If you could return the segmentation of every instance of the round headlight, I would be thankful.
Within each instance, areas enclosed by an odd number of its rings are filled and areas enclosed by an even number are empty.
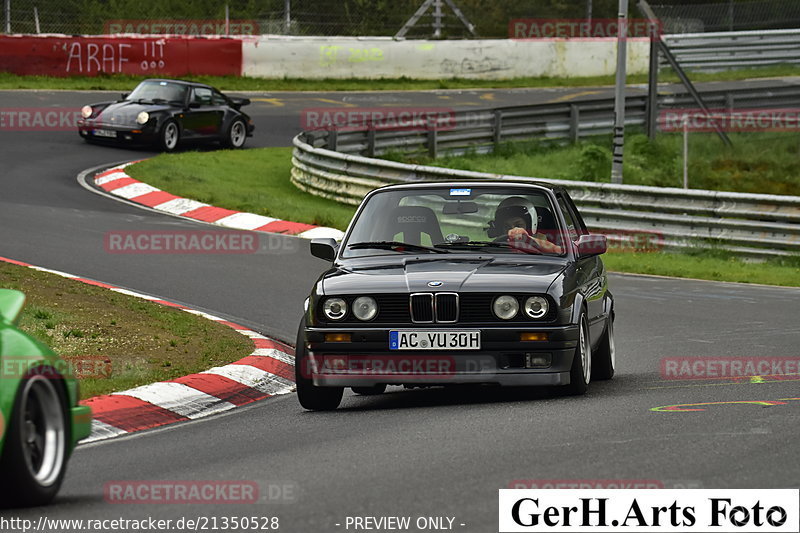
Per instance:
[[[342,298],[328,298],[323,305],[323,310],[326,316],[327,317],[332,320],[338,320],[343,318],[347,312],[347,304]]]
[[[539,296],[533,296],[526,299],[524,308],[527,315],[532,318],[536,319],[544,317],[548,313],[549,305],[547,299]]]
[[[374,298],[366,296],[356,298],[353,304],[353,313],[359,320],[366,321],[372,320],[377,315],[378,309],[377,304]]]
[[[493,304],[493,311],[498,318],[505,320],[509,320],[515,317],[519,310],[519,303],[515,297],[507,295],[497,297]]]
[[[91,106],[87,105],[86,105],[82,107],[81,112],[82,117],[86,119],[87,118],[91,117],[93,113],[93,110]]]
[[[136,118],[136,122],[143,125],[144,124],[148,122],[150,117],[148,112],[144,111],[143,111],[138,114]]]

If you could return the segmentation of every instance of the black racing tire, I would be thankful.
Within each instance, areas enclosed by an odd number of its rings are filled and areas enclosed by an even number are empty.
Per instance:
[[[375,386],[365,387],[352,387],[353,392],[357,394],[367,396],[376,395],[380,395],[384,393],[387,388],[387,384],[380,384]]]
[[[225,137],[222,141],[225,146],[232,149],[240,149],[244,147],[247,136],[247,127],[244,120],[240,118],[235,118],[228,127],[225,133]]]
[[[592,364],[591,342],[589,334],[588,321],[585,311],[582,311],[579,320],[579,337],[570,372],[570,384],[566,386],[567,393],[571,395],[584,395],[587,391],[591,380]]]
[[[171,152],[175,151],[180,141],[181,134],[179,124],[173,119],[168,119],[164,123],[159,131],[158,140],[158,147],[165,152]]]
[[[298,400],[303,408],[313,411],[322,411],[335,410],[339,405],[343,396],[344,387],[319,387],[314,385],[311,379],[307,377],[310,367],[307,360],[304,331],[306,319],[302,319],[299,327],[295,351],[295,377]]]
[[[41,506],[50,503],[58,492],[65,476],[71,439],[68,407],[62,384],[50,369],[38,369],[23,379],[16,394],[0,463],[3,481],[0,485],[0,496],[3,506],[20,507]]]
[[[612,312],[609,317],[606,330],[597,349],[592,354],[593,359],[592,364],[592,380],[608,380],[612,379],[615,373],[616,360],[614,334],[614,317]]]

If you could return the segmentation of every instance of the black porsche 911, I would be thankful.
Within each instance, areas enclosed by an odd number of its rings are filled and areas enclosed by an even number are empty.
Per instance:
[[[590,234],[565,189],[538,182],[478,182],[402,184],[380,188],[366,195],[340,245],[332,239],[313,239],[310,245],[312,255],[332,262],[313,287],[298,333],[296,347],[296,379],[299,402],[309,410],[336,409],[347,386],[360,394],[381,394],[389,384],[411,387],[471,383],[510,386],[565,386],[570,393],[583,395],[592,379],[610,379],[615,372],[614,303],[600,255],[606,251],[606,236]]]
[[[136,145],[154,145],[165,151],[174,151],[181,141],[218,141],[229,148],[242,148],[248,136],[252,136],[254,126],[251,118],[241,111],[241,107],[250,103],[249,99],[229,97],[209,85],[178,80],[149,79],[141,82],[130,94],[123,94],[121,100],[97,103],[84,106],[81,111],[83,119],[78,121],[79,134],[88,142],[109,142]]]

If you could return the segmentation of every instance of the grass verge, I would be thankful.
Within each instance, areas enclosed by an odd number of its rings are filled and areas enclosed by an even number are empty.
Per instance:
[[[477,80],[457,78],[433,80],[422,80],[403,77],[394,79],[327,79],[317,80],[284,78],[278,79],[268,79],[230,76],[199,76],[187,75],[185,79],[213,85],[221,90],[234,91],[365,91],[388,90],[415,90],[501,88],[573,87],[613,85],[616,81],[613,75],[605,76],[565,78],[527,77],[502,80]],[[101,75],[94,77],[79,77],[21,76],[9,73],[0,73],[0,89],[81,90],[105,90],[128,91],[148,76],[116,75]],[[745,69],[715,73],[690,73],[693,82],[714,81],[735,81],[757,78],[800,76],[800,67],[792,65],[780,65],[754,69]],[[678,77],[668,69],[660,74],[660,82],[678,83]],[[647,84],[647,74],[628,75],[628,84]]]
[[[355,208],[303,193],[290,183],[291,148],[265,148],[240,151],[188,152],[177,154],[163,154],[151,159],[128,167],[126,171],[135,178],[178,195],[202,201],[221,207],[266,215],[293,221],[330,226],[344,230],[354,214]],[[800,286],[800,260],[769,261],[765,263],[749,263],[719,250],[698,248],[684,253],[645,253],[611,252],[603,256],[608,269],[615,271],[714,280],[789,286]]]
[[[732,147],[725,146],[713,133],[690,133],[689,138],[689,184],[691,188],[711,190],[792,195],[800,194],[800,139],[797,133],[779,132],[731,133]],[[494,153],[444,157],[432,160],[426,156],[408,157],[393,153],[390,158],[406,162],[467,170],[553,179],[609,182],[612,156],[610,135],[586,139],[570,146],[538,141],[532,141],[504,144]],[[626,137],[624,167],[625,184],[673,187],[683,187],[683,139],[681,134],[659,134],[655,142],[650,142],[646,135],[631,133]]]
[[[77,361],[100,358],[110,361],[110,376],[81,377],[81,393],[84,398],[132,388],[141,385],[175,378],[241,359],[252,351],[252,342],[228,327],[186,312],[54,275],[7,263],[0,263],[0,287],[23,291],[28,298],[19,323],[21,329],[49,346],[62,357]]]

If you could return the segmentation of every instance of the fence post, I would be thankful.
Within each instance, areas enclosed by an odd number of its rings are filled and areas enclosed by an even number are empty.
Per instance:
[[[5,33],[10,35],[11,31],[11,0],[5,0],[4,4],[5,24]]]
[[[327,145],[327,149],[334,151],[338,151],[338,130],[334,127],[329,130],[328,134]]]
[[[649,22],[648,28],[650,35],[650,60],[648,85],[647,114],[647,133],[650,140],[655,140],[657,133],[658,107],[658,88],[659,52],[660,28],[657,23]]]
[[[367,153],[368,157],[374,157],[376,150],[376,133],[374,125],[370,123],[368,124],[367,137]]]
[[[494,150],[497,151],[502,140],[502,110],[498,109],[495,109],[493,115],[493,136]]]
[[[734,111],[735,103],[735,98],[733,94],[731,93],[726,93],[725,100],[726,111],[730,114]]]
[[[570,104],[570,140],[573,143],[577,143],[580,137],[580,110],[578,106],[574,104]]]
[[[429,127],[428,134],[427,145],[428,143],[428,154],[431,159],[436,159],[438,156],[438,125],[434,124]]]

